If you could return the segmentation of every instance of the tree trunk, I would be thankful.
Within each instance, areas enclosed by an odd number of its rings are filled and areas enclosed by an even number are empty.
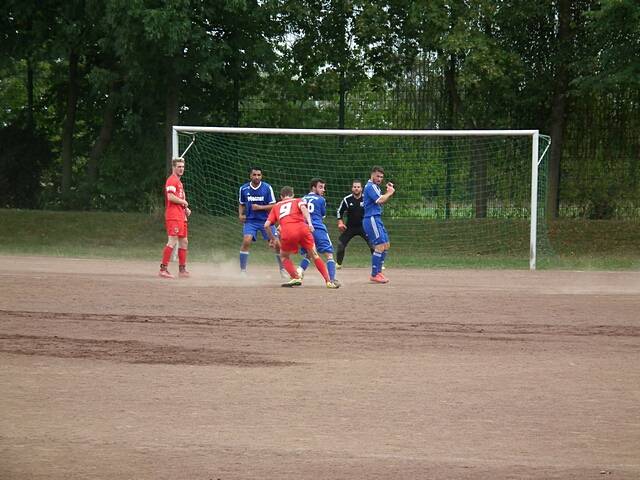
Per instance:
[[[460,103],[460,99],[457,92],[456,81],[457,58],[455,54],[450,54],[449,61],[445,73],[445,85],[447,96],[447,123],[449,129],[454,129],[457,123],[457,115]],[[449,220],[451,213],[452,166],[453,148],[453,139],[447,139],[447,152],[445,160],[445,218]]]
[[[473,146],[471,150],[473,170],[474,170],[474,202],[475,218],[479,219],[486,218],[487,214],[487,159],[486,155],[480,155],[478,145],[482,140],[476,138],[471,140]]]
[[[77,106],[78,86],[78,68],[79,56],[77,52],[71,51],[69,55],[68,84],[66,113],[62,137],[62,168],[61,191],[63,197],[68,197],[71,189],[73,142],[73,138],[75,126],[75,118]]]
[[[168,81],[166,100],[165,121],[166,156],[166,169],[167,173],[171,172],[171,163],[173,156],[173,131],[172,127],[178,123],[179,95],[179,81],[175,76],[171,76]]]
[[[98,175],[98,165],[101,158],[111,141],[114,127],[114,123],[117,103],[114,97],[115,89],[115,84],[111,84],[109,91],[109,96],[106,102],[103,112],[102,124],[97,138],[90,153],[87,165],[87,181],[91,191],[95,191]]]
[[[571,0],[558,0],[558,45],[560,56],[560,60],[557,65],[557,70],[554,85],[554,91],[552,103],[551,122],[551,136],[552,142],[550,150],[547,201],[547,219],[554,219],[558,217],[560,198],[560,180],[561,162],[568,104],[569,71],[567,66],[570,60],[571,44],[573,33],[570,25],[571,21]]]
[[[33,116],[34,112],[34,76],[33,63],[31,57],[27,57],[27,129],[32,133],[34,129],[34,120]]]
[[[233,96],[232,113],[231,118],[232,126],[238,127],[240,123],[240,87],[239,70],[239,66],[237,71],[234,69],[235,74],[233,80]]]
[[[340,72],[339,93],[339,110],[338,129],[345,129],[345,112],[346,90],[346,81],[344,67],[342,67]]]

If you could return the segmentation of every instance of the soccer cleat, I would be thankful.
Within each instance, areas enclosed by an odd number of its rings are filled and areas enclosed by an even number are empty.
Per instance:
[[[370,277],[370,281],[374,283],[383,284],[385,284],[389,282],[389,280],[380,273],[376,274],[378,275],[372,276]]]
[[[294,278],[280,285],[283,287],[289,287],[302,286],[302,279],[298,278]]]
[[[181,278],[190,278],[190,272],[189,272],[186,270],[181,270],[178,275],[180,279]]]
[[[304,278],[304,275],[305,271],[299,265],[296,270],[297,273],[299,278],[302,279]]]
[[[160,270],[158,276],[159,274],[159,277],[167,279],[174,279],[175,277],[167,270]]]
[[[342,268],[342,264],[338,263],[336,263],[336,269],[339,270]]]
[[[329,289],[336,289],[340,288],[340,283],[334,280],[333,282],[328,282],[326,283],[326,287]]]

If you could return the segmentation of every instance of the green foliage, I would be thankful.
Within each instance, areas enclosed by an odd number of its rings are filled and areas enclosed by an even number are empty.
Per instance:
[[[62,173],[61,144],[69,97],[69,54],[79,54],[77,111],[73,136],[71,192],[66,205],[81,209],[147,210],[163,181],[167,122],[200,125],[336,128],[344,99],[346,128],[536,128],[549,133],[555,79],[561,66],[571,75],[567,136],[561,168],[560,197],[565,212],[586,216],[621,216],[621,211],[636,212],[640,201],[639,123],[640,35],[640,5],[635,0],[579,0],[570,2],[573,42],[561,46],[557,39],[559,2],[549,0],[418,2],[407,0],[224,0],[206,3],[199,0],[79,0],[47,2],[8,0],[0,25],[0,126],[23,126],[32,118],[36,129],[45,136],[54,157],[35,170],[44,188],[37,201],[53,208],[61,208],[60,187]],[[439,179],[447,173],[445,155],[421,175]],[[33,74],[33,89],[28,91],[27,70]],[[412,178],[398,178],[404,184],[411,185]],[[179,109],[176,121],[171,108]]]
[[[634,0],[601,0],[597,8],[587,14],[588,18],[592,44],[590,56],[584,76],[578,80],[578,84],[584,87],[606,90],[627,88],[638,90],[640,86],[640,57],[638,53],[640,49],[640,4]]]

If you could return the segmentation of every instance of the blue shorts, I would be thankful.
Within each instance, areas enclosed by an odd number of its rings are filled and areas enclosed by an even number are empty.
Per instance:
[[[325,230],[316,229],[313,233],[313,236],[317,252],[320,253],[333,253],[333,247],[327,231]],[[307,253],[305,249],[301,248],[300,252],[303,256]]]
[[[256,241],[258,233],[261,233],[264,240],[268,240],[269,238],[266,231],[264,227],[264,222],[256,221],[246,221],[243,226],[243,236],[251,235],[254,241]],[[275,237],[277,237],[277,231],[273,224],[270,228]]]
[[[380,216],[364,217],[363,220],[363,226],[365,233],[369,240],[372,245],[378,245],[382,244],[389,243],[389,238],[386,230],[383,224]]]

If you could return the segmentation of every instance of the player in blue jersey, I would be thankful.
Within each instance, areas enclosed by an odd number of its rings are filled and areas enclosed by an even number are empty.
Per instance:
[[[257,239],[259,233],[265,241],[270,240],[264,226],[270,211],[276,203],[276,199],[272,187],[266,182],[262,181],[262,168],[253,166],[250,170],[250,181],[242,185],[239,190],[239,206],[238,213],[240,222],[243,224],[243,240],[240,249],[240,264],[241,274],[246,275],[250,245]],[[279,250],[276,246],[276,258],[280,271],[281,276],[288,279],[289,277],[282,264]],[[275,227],[271,226],[274,231],[275,236]]]
[[[329,237],[328,231],[324,222],[324,218],[326,215],[326,201],[324,197],[326,189],[326,182],[320,178],[313,178],[310,182],[310,190],[308,194],[304,196],[314,229],[313,234],[316,249],[319,254],[323,254],[326,258],[326,264],[330,279],[332,283],[340,284],[335,278],[336,272],[336,265],[333,256],[333,246]],[[302,248],[300,252],[304,257],[297,270],[299,277],[303,277],[304,273],[311,261],[308,257],[308,253]]]
[[[384,178],[384,169],[379,166],[374,166],[371,172],[371,176],[365,187],[363,192],[364,204],[363,227],[369,241],[374,247],[374,251],[372,255],[372,267],[370,280],[375,283],[379,283],[383,284],[388,283],[388,279],[382,274],[382,268],[386,255],[386,253],[390,246],[389,238],[381,218],[383,208],[382,205],[388,201],[395,191],[393,183],[387,181],[386,188],[386,193],[382,194],[380,187]]]

